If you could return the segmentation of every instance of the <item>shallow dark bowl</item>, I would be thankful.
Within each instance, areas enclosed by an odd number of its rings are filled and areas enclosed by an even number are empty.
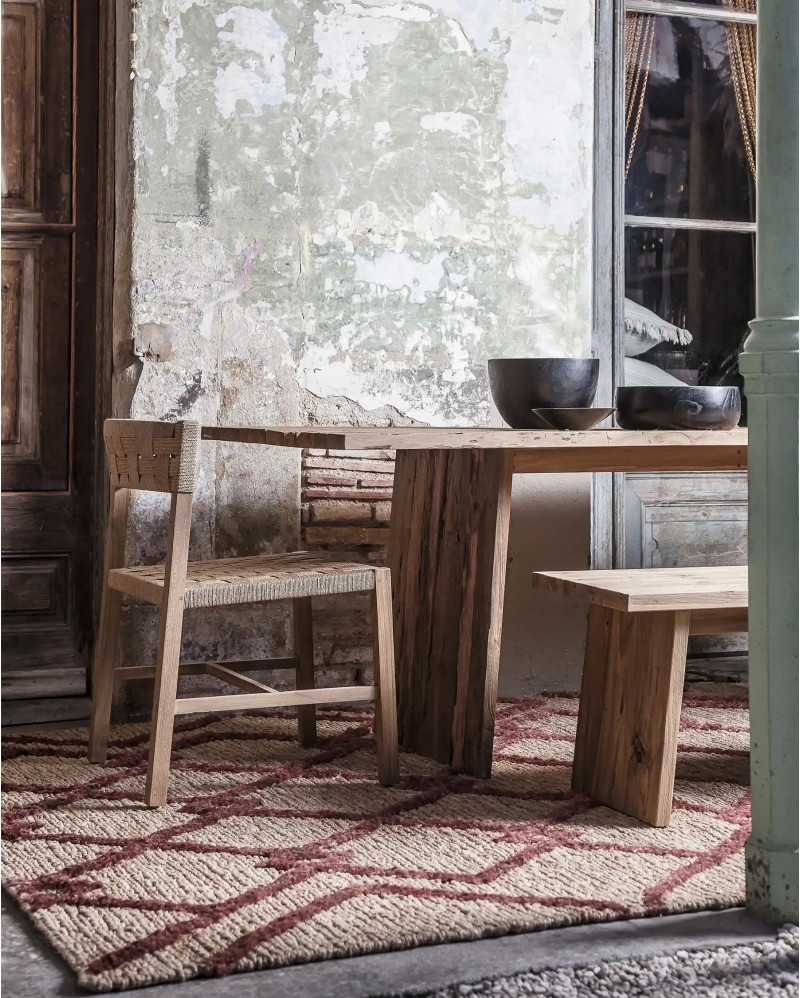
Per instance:
[[[590,406],[596,394],[599,370],[599,360],[595,358],[517,358],[513,359],[489,359],[488,364],[490,389],[497,408],[507,424],[516,429],[532,429],[553,428],[531,410],[542,408],[581,408]]]
[[[617,422],[624,429],[670,429],[679,430],[702,429],[733,429],[737,424],[741,414],[741,399],[739,389],[734,386],[659,386],[639,387],[618,387],[616,394]]]
[[[591,429],[609,416],[614,412],[614,407],[580,408],[559,407],[561,408],[543,408],[535,410],[535,414],[539,416],[554,429],[577,431]]]

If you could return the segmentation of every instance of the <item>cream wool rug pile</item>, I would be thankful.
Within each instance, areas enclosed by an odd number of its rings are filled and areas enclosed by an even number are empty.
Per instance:
[[[319,745],[303,750],[296,742],[296,720],[289,714],[210,715],[182,721],[176,726],[169,806],[150,810],[141,803],[149,727],[135,724],[113,729],[109,762],[101,767],[87,762],[85,729],[15,735],[4,741],[4,884],[74,969],[83,987],[110,990],[320,959],[594,921],[734,906],[744,902],[743,845],[749,830],[747,707],[742,686],[689,687],[684,703],[673,820],[669,829],[654,829],[570,793],[570,765],[578,702],[572,695],[501,701],[498,711],[493,777],[487,782],[459,775],[430,760],[403,754],[400,785],[384,789],[377,784],[370,708],[320,710]]]

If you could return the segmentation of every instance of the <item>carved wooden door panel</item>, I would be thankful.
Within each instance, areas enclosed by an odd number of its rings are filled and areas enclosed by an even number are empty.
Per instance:
[[[84,713],[92,626],[92,469],[94,461],[94,397],[97,129],[97,7],[91,0],[73,6],[72,0],[8,0],[2,4],[2,612],[2,688],[6,720]],[[63,708],[63,697],[78,698]]]

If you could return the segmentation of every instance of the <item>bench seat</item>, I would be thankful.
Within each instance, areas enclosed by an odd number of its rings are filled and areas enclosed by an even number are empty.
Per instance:
[[[747,630],[747,567],[685,568],[533,573],[535,588],[586,601],[590,607],[571,787],[612,807],[658,827],[670,823],[681,705],[689,633],[712,634]]]

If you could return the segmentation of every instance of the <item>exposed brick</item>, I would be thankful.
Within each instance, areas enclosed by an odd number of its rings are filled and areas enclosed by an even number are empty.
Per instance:
[[[336,457],[308,457],[304,463],[307,468],[324,469],[329,470],[336,469],[369,472],[384,472],[386,468],[386,462],[378,460],[355,459]]]
[[[330,545],[334,546],[349,545],[384,545],[388,543],[389,527],[377,527],[309,526],[303,530],[303,536],[306,543],[316,545]]]
[[[366,490],[344,489],[330,487],[326,488],[308,488],[303,491],[303,496],[309,500],[326,499],[357,500],[369,501],[390,498],[392,494],[391,490],[379,489]]]
[[[328,499],[321,499],[312,504],[313,522],[342,523],[368,523],[372,517],[370,504],[351,501],[335,501]]]
[[[309,474],[305,476],[305,483],[313,485],[335,485],[356,487],[358,479],[355,474],[346,472],[336,473],[330,472],[326,474]]]
[[[329,449],[326,453],[332,457],[357,458],[380,459],[394,461],[396,453],[394,450],[348,450],[348,451]]]
[[[375,474],[360,476],[358,478],[358,485],[363,487],[380,486],[393,487],[394,472],[385,474]]]
[[[391,501],[376,502],[374,506],[375,514],[375,518],[378,523],[387,523],[390,521],[391,513]]]

